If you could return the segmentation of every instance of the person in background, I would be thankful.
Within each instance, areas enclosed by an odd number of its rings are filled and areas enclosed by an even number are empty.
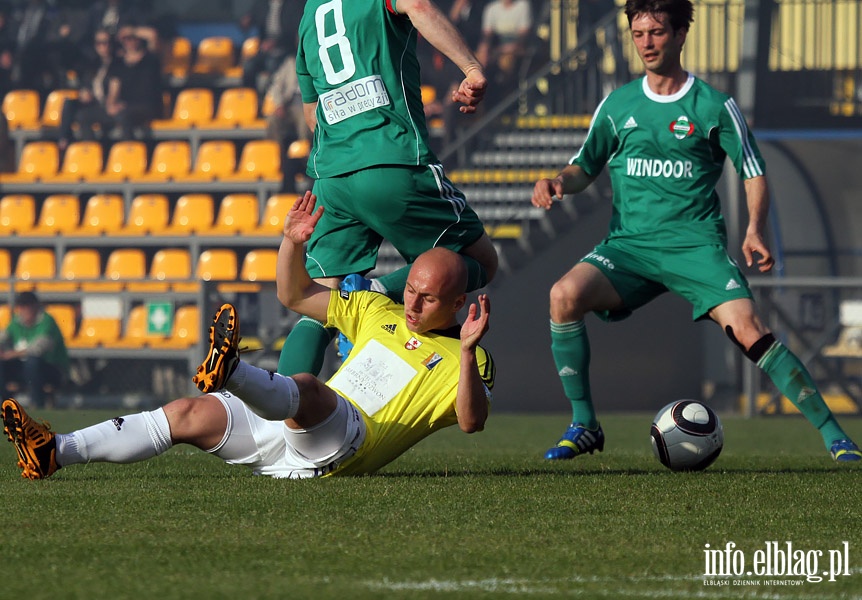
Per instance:
[[[482,18],[482,38],[476,53],[479,59],[488,71],[490,80],[499,86],[509,89],[516,79],[533,30],[532,11],[529,0],[494,0],[485,6]]]
[[[296,45],[296,34],[304,3],[302,0],[257,0],[240,21],[240,27],[246,31],[255,30],[259,39],[258,52],[243,64],[242,79],[242,86],[255,89],[260,93],[268,88],[268,80],[282,64],[287,56],[295,53]],[[261,75],[267,76],[266,83],[261,81]]]
[[[94,59],[81,64],[79,76],[82,84],[78,92],[78,98],[67,99],[64,103],[61,115],[58,146],[62,152],[66,149],[74,136],[74,125],[78,125],[77,138],[83,140],[95,140],[97,128],[102,134],[109,132],[115,121],[108,113],[106,109],[110,81],[117,69],[116,46],[110,33],[105,29],[99,29],[93,37]]]
[[[135,139],[137,131],[138,137],[146,137],[151,121],[162,116],[163,106],[161,79],[161,67],[159,57],[147,49],[144,39],[137,34],[134,27],[122,27],[118,35],[121,57],[109,80],[108,94],[106,102],[106,112],[116,121],[120,139],[127,140]]]
[[[37,296],[32,292],[27,291],[16,295],[13,311],[13,317],[7,328],[0,333],[0,392],[5,396],[9,383],[14,382],[28,394],[30,403],[34,406],[42,408],[45,404],[45,387],[49,385],[55,388],[61,386],[68,376],[69,360],[67,348],[61,332],[53,317],[44,310]]]
[[[765,165],[753,135],[734,100],[684,70],[680,59],[694,11],[691,0],[627,0],[625,10],[635,47],[647,74],[613,91],[597,108],[583,145],[557,177],[536,182],[531,201],[534,206],[549,209],[556,199],[585,190],[607,165],[613,190],[613,208],[608,236],[553,285],[550,294],[550,327],[553,359],[572,412],[573,420],[556,445],[545,453],[546,460],[570,459],[605,448],[605,437],[594,410],[589,378],[590,348],[584,317],[590,311],[606,321],[622,320],[663,293],[671,291],[693,304],[693,320],[710,320],[719,325],[733,344],[763,371],[821,435],[825,447],[835,461],[862,461],[860,450],[839,425],[805,366],[766,326],[757,315],[750,287],[738,264],[728,255],[726,228],[716,187],[728,157],[743,180],[749,219],[741,249],[747,266],[766,273],[775,263],[765,239],[769,201]]]

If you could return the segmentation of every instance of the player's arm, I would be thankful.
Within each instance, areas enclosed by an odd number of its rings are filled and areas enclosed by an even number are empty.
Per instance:
[[[764,174],[744,180],[744,184],[749,220],[742,246],[742,250],[747,266],[752,267],[754,263],[754,253],[758,254],[757,265],[760,272],[768,272],[774,266],[774,259],[765,241],[764,233],[766,226],[769,207],[769,194],[767,181]]]
[[[470,304],[467,318],[461,329],[461,349],[460,372],[456,401],[456,410],[459,427],[466,433],[481,431],[488,416],[488,396],[479,371],[476,353],[479,342],[488,330],[490,305],[487,295],[481,294],[478,298],[478,304]]]
[[[306,123],[312,133],[315,131],[317,120],[316,112],[318,104],[316,101],[312,103],[303,103],[303,112]]]
[[[310,238],[313,231],[323,212],[323,206],[315,210],[316,198],[311,192],[307,192],[296,201],[288,213],[284,226],[284,235],[279,249],[276,273],[277,297],[284,306],[301,314],[325,323],[330,297],[331,289],[314,281],[309,275],[305,266],[305,258],[304,245]]]
[[[554,198],[562,199],[565,194],[573,194],[584,191],[596,178],[589,175],[579,165],[567,165],[555,179],[541,179],[535,184],[531,201],[533,206],[550,209]]]
[[[434,47],[450,59],[466,76],[457,89],[452,94],[453,101],[463,104],[460,108],[461,113],[472,113],[485,96],[487,82],[482,65],[457,29],[431,0],[397,0],[394,5],[397,12],[408,16],[421,35]]]

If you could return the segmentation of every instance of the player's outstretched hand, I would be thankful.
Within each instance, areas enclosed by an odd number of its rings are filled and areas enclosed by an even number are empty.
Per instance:
[[[563,183],[560,178],[550,179],[545,178],[537,181],[534,188],[531,200],[531,205],[549,210],[551,207],[555,198],[562,199],[563,195]]]
[[[477,109],[478,104],[483,100],[487,89],[487,80],[481,70],[477,68],[469,71],[457,89],[452,92],[452,101],[463,104],[459,109],[461,113],[474,113]]]
[[[490,300],[486,294],[480,294],[477,299],[478,303],[469,305],[467,318],[461,328],[460,337],[463,349],[472,350],[476,347],[489,328]]]
[[[316,200],[316,196],[308,190],[304,195],[296,201],[288,213],[284,225],[284,237],[297,244],[303,244],[309,240],[316,225],[320,219],[324,210],[322,206],[315,210]]]
[[[760,234],[754,233],[747,233],[742,245],[742,250],[747,266],[752,267],[754,263],[754,255],[758,253],[757,266],[760,272],[767,272],[771,270],[774,265],[774,259],[768,247]]]

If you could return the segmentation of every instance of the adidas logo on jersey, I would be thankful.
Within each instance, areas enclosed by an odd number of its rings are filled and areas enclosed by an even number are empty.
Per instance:
[[[726,291],[730,291],[735,289],[739,289],[741,287],[739,283],[734,279],[730,279],[726,285],[725,288]]]
[[[564,366],[558,373],[559,376],[562,377],[574,376],[578,374],[575,370],[568,366]]]
[[[625,129],[634,128],[638,126],[633,116],[630,116],[624,125],[623,129]]]
[[[396,330],[396,324],[386,324],[381,326],[381,328],[391,334],[394,334]]]

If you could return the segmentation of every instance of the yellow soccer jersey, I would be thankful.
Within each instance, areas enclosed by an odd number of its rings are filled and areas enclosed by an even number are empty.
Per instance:
[[[372,472],[387,464],[434,431],[457,423],[455,404],[460,371],[460,327],[416,335],[407,328],[402,306],[379,293],[362,291],[348,293],[333,290],[330,300],[326,326],[339,328],[355,344],[348,358],[326,384],[356,406],[363,415],[367,429],[366,438],[359,451],[334,471],[332,475],[352,475]],[[476,351],[478,367],[490,402],[494,378],[494,364],[490,355],[480,346]]]

